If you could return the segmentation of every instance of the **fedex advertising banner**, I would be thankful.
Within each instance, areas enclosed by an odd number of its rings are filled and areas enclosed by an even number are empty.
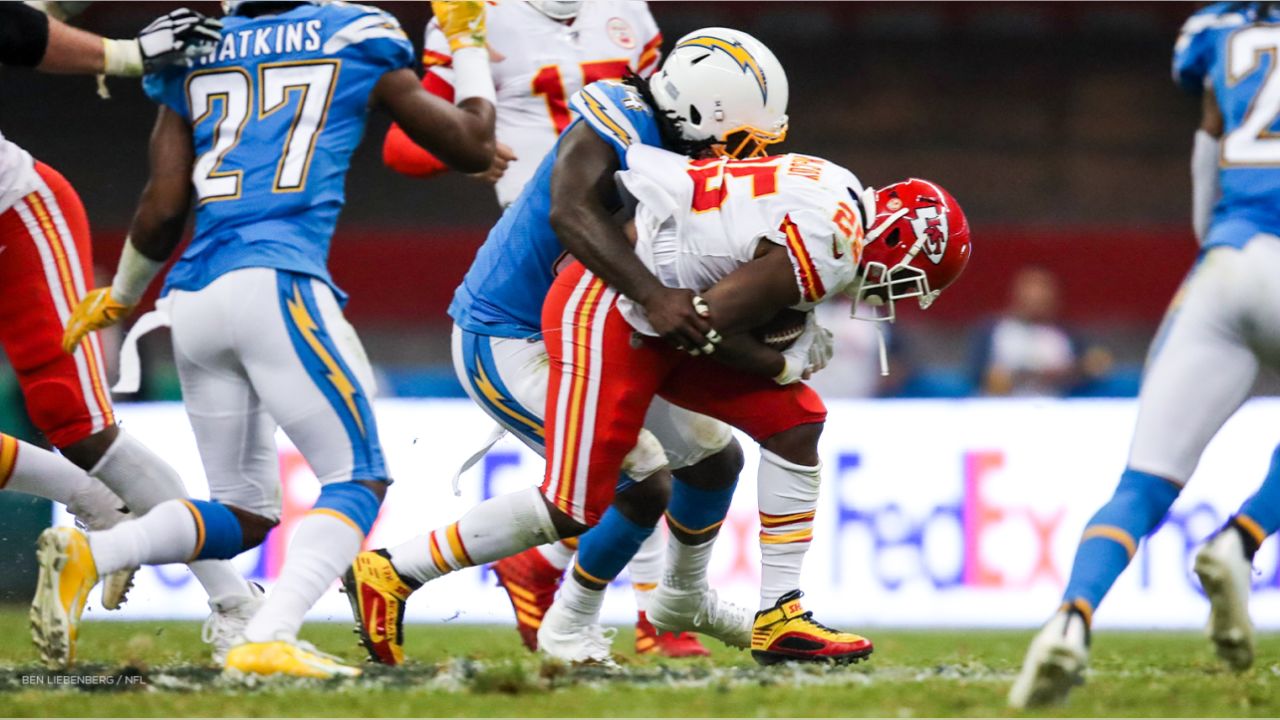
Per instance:
[[[803,567],[806,604],[826,622],[850,626],[1035,626],[1057,607],[1083,525],[1112,493],[1124,464],[1137,405],[1132,400],[833,401],[822,441],[824,483],[814,542]],[[1208,608],[1190,568],[1195,545],[1220,525],[1260,483],[1280,434],[1280,399],[1258,399],[1247,404],[1212,442],[1193,479],[1152,541],[1144,543],[1096,617],[1100,626],[1194,628],[1204,624]],[[541,482],[543,460],[508,435],[461,480],[459,497],[450,489],[453,472],[485,442],[493,423],[466,400],[379,401],[379,428],[394,481],[366,547],[398,544],[454,520],[483,498]],[[748,461],[715,551],[710,580],[723,594],[745,605],[755,605],[759,579],[755,477],[758,454],[752,441],[740,436]],[[407,615],[410,621],[512,622],[511,606],[487,569],[474,567],[429,584],[412,597]],[[263,547],[244,553],[234,562],[246,575],[269,587],[284,563],[290,532],[320,492],[307,464],[282,434],[279,439],[284,516]],[[208,495],[193,436],[180,404],[120,406],[118,413],[126,427],[175,466],[196,497]],[[207,614],[206,596],[183,565],[143,569],[124,611],[106,613],[91,600],[91,618],[200,618]],[[1252,615],[1261,627],[1280,628],[1280,565],[1274,541],[1267,542],[1257,557]],[[625,575],[606,598],[606,620],[621,623],[634,619],[636,604]],[[308,617],[319,620],[349,619],[348,604],[335,585]]]

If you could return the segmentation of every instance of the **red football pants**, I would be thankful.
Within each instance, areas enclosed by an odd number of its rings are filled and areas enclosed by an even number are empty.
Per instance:
[[[793,427],[825,421],[826,409],[817,393],[803,383],[781,386],[766,378],[742,372],[705,357],[693,357],[658,340],[637,335],[616,307],[618,295],[576,261],[558,276],[544,303],[542,319],[544,339],[550,358],[550,380],[546,414],[546,473],[541,491],[555,506],[578,521],[593,526],[611,503],[623,461],[636,444],[651,401],[656,394],[681,407],[719,419],[761,441]]]
[[[65,179],[49,166],[36,163],[41,185],[0,215],[0,331],[0,344],[15,370],[32,421],[56,447],[66,447],[115,423],[97,333],[90,333],[72,356],[62,350],[61,341],[66,320],[92,283],[91,241],[86,215],[77,193]]]

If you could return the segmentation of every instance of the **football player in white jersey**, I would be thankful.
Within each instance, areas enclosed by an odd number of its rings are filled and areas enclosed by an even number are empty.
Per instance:
[[[645,2],[634,0],[531,0],[504,0],[489,8],[489,43],[496,60],[491,65],[498,99],[497,132],[500,153],[490,171],[478,175],[494,185],[500,206],[511,205],[573,117],[568,101],[584,86],[598,80],[620,79],[630,71],[647,78],[658,67],[662,37]],[[398,172],[415,177],[428,177],[447,171],[445,165],[414,143],[394,124],[384,142],[384,162]],[[435,18],[426,27],[423,86],[432,93],[451,100],[453,93],[452,57]]]
[[[760,611],[748,622],[752,655],[762,665],[785,661],[855,662],[873,652],[870,640],[822,626],[800,604],[799,580],[803,556],[811,543],[821,474],[817,445],[826,413],[821,397],[801,382],[830,359],[830,335],[817,326],[809,310],[839,293],[886,306],[891,319],[896,301],[916,297],[925,307],[962,272],[971,254],[967,223],[957,203],[935,183],[912,179],[872,192],[847,170],[818,158],[794,154],[745,160],[693,160],[649,146],[631,145],[619,182],[636,202],[636,255],[665,286],[689,289],[721,338],[710,357],[693,357],[662,342],[643,308],[576,262],[557,276],[543,309],[543,337],[551,357],[546,494],[561,507],[590,515],[610,500],[609,486],[589,480],[615,474],[641,430],[646,408],[655,396],[733,425],[760,443],[762,459],[758,479],[762,564]],[[675,609],[690,589],[705,587],[711,542],[673,531],[663,581],[655,593],[654,618],[662,626],[713,633],[714,619],[673,611],[670,622],[658,614]],[[547,613],[545,624],[596,625],[603,592],[570,580]],[[673,499],[666,510],[670,527],[718,529],[728,504]],[[798,338],[781,346],[767,345],[754,333],[788,308],[800,317]]]
[[[529,2],[507,0],[488,8],[489,47],[501,59],[491,64],[498,101],[497,120],[498,153],[491,169],[476,176],[495,185],[499,205],[506,207],[514,201],[572,118],[569,99],[585,85],[602,79],[619,79],[631,71],[646,78],[658,67],[662,37],[645,3],[637,0],[556,1],[536,0]],[[572,538],[496,562],[492,567],[512,602],[522,642],[535,651],[541,618],[574,555],[576,543]],[[648,599],[662,575],[663,547],[659,533],[649,538],[628,568],[638,607],[635,644],[637,652],[676,657],[703,656],[709,654],[693,634],[660,632],[647,620]],[[427,178],[447,171],[446,165],[415,143],[397,125],[392,125],[385,139],[383,154],[385,164],[404,175]],[[426,29],[423,87],[446,99],[453,99],[452,57],[438,21],[432,18]]]

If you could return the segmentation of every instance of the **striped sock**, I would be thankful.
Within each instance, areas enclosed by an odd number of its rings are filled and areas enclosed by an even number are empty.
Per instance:
[[[1280,529],[1280,445],[1273,453],[1269,470],[1263,482],[1256,493],[1247,500],[1229,522],[1240,530],[1247,554],[1251,559],[1266,538]]]
[[[1064,603],[1078,607],[1088,620],[1131,560],[1137,548],[1137,543],[1153,531],[1163,519],[1181,490],[1181,486],[1149,473],[1126,469],[1114,495],[1089,521],[1082,537],[1063,598]]]
[[[780,597],[799,588],[803,559],[811,543],[820,483],[820,466],[804,466],[792,463],[769,451],[762,448],[758,479],[758,488],[761,528],[759,539],[762,558],[760,609],[774,607]]]
[[[638,611],[647,612],[651,595],[662,578],[665,550],[662,533],[655,530],[643,542],[638,550],[627,566],[635,597]]]
[[[477,505],[456,522],[388,549],[392,563],[400,574],[419,583],[424,583],[459,569],[492,562],[558,539],[539,488],[528,489],[491,498]]]

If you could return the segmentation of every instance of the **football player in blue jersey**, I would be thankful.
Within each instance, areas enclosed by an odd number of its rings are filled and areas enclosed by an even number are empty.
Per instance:
[[[1280,211],[1280,140],[1274,134],[1280,112],[1280,73],[1275,72],[1280,49],[1280,9],[1265,3],[1216,3],[1188,18],[1176,43],[1173,62],[1174,80],[1188,92],[1202,97],[1202,123],[1195,135],[1192,160],[1193,228],[1203,247],[1195,266],[1176,296],[1151,349],[1139,399],[1140,406],[1127,465],[1115,494],[1088,523],[1081,540],[1061,607],[1034,639],[1008,701],[1017,708],[1062,700],[1072,686],[1084,681],[1093,612],[1135,554],[1138,543],[1156,529],[1191,476],[1208,442],[1249,395],[1261,364],[1280,366]],[[1252,627],[1248,614],[1252,559],[1263,539],[1280,529],[1280,454],[1277,450],[1261,487],[1197,552],[1194,567],[1211,602],[1208,630],[1219,656],[1235,670],[1247,669],[1253,661]]]
[[[313,510],[299,522],[278,582],[225,657],[226,668],[248,673],[327,677],[360,672],[296,639],[304,614],[355,557],[377,514],[389,480],[371,407],[372,374],[358,339],[340,310],[345,299],[326,269],[329,244],[344,198],[345,175],[371,105],[387,111],[416,141],[462,171],[487,169],[494,154],[494,109],[482,2],[436,2],[435,11],[452,43],[459,83],[455,106],[425,92],[411,68],[413,49],[394,17],[376,8],[348,3],[230,2],[220,44],[192,67],[146,76],[143,87],[161,106],[151,140],[151,170],[113,284],[88,293],[68,324],[68,342],[126,317],[177,245],[194,198],[197,220],[193,239],[168,275],[163,291],[184,398],[214,499],[163,502],[139,519],[98,534],[63,528],[52,531],[41,566],[60,586],[45,602],[78,616],[74,599],[87,593],[100,575],[124,566],[231,557],[262,542],[282,511],[274,430],[283,427],[323,485]]]
[[[634,144],[664,147],[691,156],[722,154],[751,159],[785,137],[788,88],[783,68],[767,48],[746,33],[711,27],[680,38],[661,70],[649,80],[602,81],[588,85],[570,101],[577,116],[493,230],[452,301],[455,369],[472,398],[500,423],[542,453],[548,386],[547,351],[541,341],[541,307],[558,270],[571,255],[647,311],[658,333],[679,347],[711,352],[714,337],[691,292],[665,287],[637,258],[614,215],[620,205],[613,174],[626,166],[626,149]],[[626,565],[668,506],[668,569],[650,601],[649,619],[661,630],[704,632],[737,647],[750,646],[753,613],[718,598],[708,586],[705,571],[711,545],[728,508],[742,463],[741,450],[724,424],[659,401],[652,405],[639,443],[627,458],[613,505],[598,520],[558,508],[552,489],[530,489],[486,500],[455,523],[391,548],[361,553],[344,580],[362,638],[373,660],[394,664],[403,659],[401,621],[406,598],[423,583],[462,568],[507,558],[549,541],[580,536],[577,563],[556,604],[544,617],[546,587],[559,573],[501,574],[522,623],[536,628],[539,651],[569,661],[609,661],[609,636],[597,623],[602,590]],[[768,563],[782,578],[799,569],[796,548],[788,548],[789,557]],[[812,622],[811,633],[836,646],[846,637]],[[771,603],[794,588],[792,577],[776,594]],[[575,492],[587,493],[585,470]]]

